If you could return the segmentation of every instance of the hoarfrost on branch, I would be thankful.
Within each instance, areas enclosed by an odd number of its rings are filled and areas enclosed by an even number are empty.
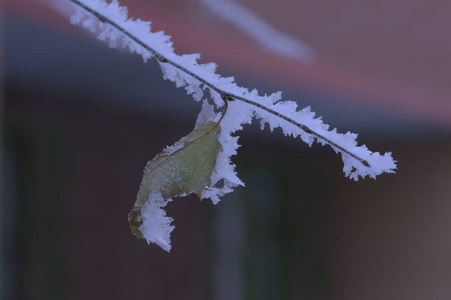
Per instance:
[[[238,86],[233,77],[223,77],[216,73],[215,63],[198,64],[199,54],[183,55],[175,54],[170,37],[162,32],[151,32],[151,23],[137,19],[128,18],[127,7],[121,7],[116,0],[109,3],[103,0],[67,0],[75,11],[71,18],[71,23],[81,25],[97,35],[97,38],[108,43],[110,47],[126,47],[133,53],[140,54],[145,62],[153,57],[157,58],[165,79],[173,81],[177,87],[183,87],[195,101],[203,101],[203,107],[197,123],[208,121],[219,121],[222,112],[215,113],[215,109],[223,109],[226,100],[229,108],[221,121],[221,129],[218,139],[222,146],[217,158],[216,166],[211,176],[211,186],[204,189],[201,198],[210,198],[214,203],[218,203],[221,197],[230,192],[236,187],[244,184],[237,176],[231,157],[235,155],[239,147],[238,137],[232,135],[243,129],[243,125],[251,123],[254,118],[260,121],[262,130],[267,123],[271,131],[280,127],[285,135],[300,138],[310,146],[315,140],[323,145],[329,144],[335,152],[341,153],[344,164],[343,170],[346,176],[356,181],[367,176],[374,178],[383,173],[393,173],[397,166],[390,153],[381,154],[377,152],[372,152],[364,145],[359,147],[356,141],[357,135],[349,132],[343,134],[323,123],[322,118],[315,118],[315,113],[308,107],[299,110],[296,102],[282,99],[282,93],[278,92],[268,95],[262,95],[257,91]],[[170,224],[171,220],[162,209],[170,199],[162,199],[154,195],[149,195],[149,204],[145,209],[145,216],[158,216],[157,223],[144,220],[143,233],[147,241],[156,243],[166,250],[170,250],[170,233],[173,228]]]

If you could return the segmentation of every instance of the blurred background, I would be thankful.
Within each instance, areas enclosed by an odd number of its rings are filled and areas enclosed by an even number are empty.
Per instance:
[[[298,101],[300,108],[308,105],[329,124],[342,132],[359,132],[359,142],[378,152],[391,151],[398,162],[397,173],[354,182],[343,176],[341,159],[329,147],[312,146],[284,136],[279,132],[260,131],[256,123],[239,133],[242,146],[234,159],[239,176],[247,185],[224,198],[217,206],[192,196],[176,200],[167,206],[168,215],[175,218],[171,254],[135,238],[129,230],[127,214],[132,209],[145,164],[165,147],[191,131],[201,106],[170,82],[163,81],[159,67],[153,60],[144,64],[141,58],[100,43],[43,3],[35,0],[6,0],[1,3],[2,13],[2,170],[0,295],[1,299],[325,299],[330,300],[451,299],[451,18],[451,2],[418,0],[370,1],[296,1],[242,0],[238,2],[282,32],[302,41],[315,50],[316,60],[308,64],[264,50],[262,46],[197,0],[124,0],[130,16],[152,21],[152,31],[163,30],[172,37],[177,54],[202,53],[202,62],[216,61],[220,75],[235,76],[238,84],[268,94],[282,89],[284,98]]]

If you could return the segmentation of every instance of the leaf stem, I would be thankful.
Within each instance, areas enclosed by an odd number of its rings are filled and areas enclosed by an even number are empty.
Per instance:
[[[225,103],[236,99],[259,108],[284,120],[299,128],[305,132],[325,142],[336,150],[352,157],[367,167],[371,165],[365,160],[335,143],[329,139],[314,131],[305,125],[298,122],[278,112],[259,103],[223,90],[217,87],[205,79],[184,67],[176,63],[165,57],[126,30],[122,27],[110,19],[106,17],[97,11],[89,7],[77,0],[68,0],[96,17],[100,22],[109,24],[148,51],[157,58],[160,62],[169,64],[189,75],[220,94]],[[218,123],[221,121],[225,113],[225,111]]]

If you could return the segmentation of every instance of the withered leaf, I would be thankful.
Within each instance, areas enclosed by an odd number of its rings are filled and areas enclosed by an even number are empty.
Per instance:
[[[129,221],[132,232],[139,238],[143,236],[138,228],[142,225],[141,212],[141,206],[144,206],[150,194],[159,194],[165,199],[169,199],[176,196],[184,196],[195,192],[201,199],[203,188],[211,186],[211,176],[216,164],[216,159],[222,147],[218,140],[218,134],[220,131],[220,125],[215,122],[209,121],[202,124],[189,134],[181,139],[172,146],[166,148],[145,166],[143,178],[140,186],[134,208],[129,215]]]

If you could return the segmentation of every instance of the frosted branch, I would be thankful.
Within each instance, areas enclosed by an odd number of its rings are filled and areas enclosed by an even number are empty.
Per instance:
[[[108,3],[103,0],[67,0],[72,4],[76,12],[71,18],[72,24],[80,24],[96,34],[98,39],[108,42],[111,47],[121,46],[141,55],[145,61],[153,57],[157,59],[162,70],[164,78],[174,82],[177,87],[182,87],[197,101],[203,100],[202,110],[196,123],[196,128],[187,138],[202,131],[207,124],[217,124],[213,127],[215,131],[212,156],[202,156],[206,149],[198,137],[190,144],[184,144],[184,152],[176,155],[179,145],[168,147],[163,153],[171,152],[175,162],[182,161],[173,167],[168,160],[162,167],[167,171],[159,175],[153,173],[155,160],[163,159],[161,155],[152,160],[149,173],[145,173],[135,207],[129,216],[134,233],[138,236],[142,233],[148,242],[159,244],[166,252],[170,250],[170,234],[173,228],[170,224],[172,219],[165,215],[163,208],[172,197],[187,195],[194,192],[202,198],[209,198],[216,204],[222,196],[230,192],[237,186],[244,184],[237,176],[231,157],[236,154],[239,147],[238,137],[231,135],[243,128],[243,124],[250,124],[254,118],[260,119],[262,129],[268,124],[271,131],[280,127],[284,134],[299,137],[310,146],[315,140],[323,145],[328,144],[336,152],[341,153],[344,164],[343,169],[345,175],[355,180],[368,176],[373,178],[382,173],[393,173],[397,166],[390,153],[381,154],[369,151],[365,146],[358,146],[356,141],[357,135],[352,133],[341,134],[335,129],[330,130],[328,125],[324,124],[321,118],[315,118],[315,113],[308,107],[298,110],[296,101],[282,101],[281,92],[261,96],[256,89],[251,91],[237,85],[232,77],[225,78],[215,73],[216,64],[198,64],[199,54],[175,55],[170,37],[161,32],[151,33],[150,22],[129,19],[126,8],[120,6],[116,0]],[[193,160],[181,157],[191,151],[200,162],[205,157],[209,157],[208,174],[204,171],[201,182],[192,176],[184,176],[192,180],[185,190],[166,196],[165,187],[178,187],[183,177],[176,174],[186,171],[198,171],[200,164],[180,166]],[[216,113],[213,105],[203,98],[206,91],[217,108],[222,108],[222,113]],[[202,140],[207,137],[208,132],[201,135]],[[192,151],[194,146],[199,148]]]
[[[208,89],[217,106],[223,106],[222,99],[229,101],[237,100],[253,106],[251,113],[261,120],[262,124],[268,123],[271,129],[281,127],[285,135],[299,136],[310,145],[315,138],[322,144],[328,144],[337,152],[341,153],[345,164],[344,169],[346,175],[356,180],[361,176],[367,176],[374,177],[384,172],[392,172],[396,168],[395,163],[388,152],[383,157],[378,153],[372,153],[364,146],[358,147],[355,141],[357,135],[350,133],[340,134],[334,129],[329,131],[329,126],[325,124],[319,119],[314,117],[314,113],[308,108],[298,111],[296,102],[290,101],[281,101],[281,92],[266,96],[259,96],[256,90],[250,91],[235,84],[233,78],[224,78],[215,73],[216,65],[212,64],[201,65],[196,62],[200,55],[175,55],[169,37],[160,32],[150,33],[150,23],[139,20],[128,19],[126,7],[120,7],[116,0],[108,4],[102,0],[68,0],[84,11],[84,13],[79,11],[72,18],[72,23],[80,23],[93,31],[100,30],[99,39],[105,40],[109,39],[110,46],[116,46],[119,39],[118,35],[122,35],[124,46],[128,46],[132,52],[136,52],[142,55],[145,60],[155,56],[160,63],[165,78],[174,81],[178,87],[183,86],[198,102],[203,96],[203,90]],[[249,119],[240,121],[236,117],[238,125],[228,133],[241,129],[241,124],[250,123]],[[96,18],[101,28],[95,28],[93,21],[86,13]]]
[[[324,136],[314,131],[307,126],[296,121],[272,109],[261,104],[241,96],[231,93],[219,88],[202,77],[164,56],[122,27],[103,15],[77,0],[68,0],[82,8],[97,18],[100,22],[109,24],[142,47],[148,51],[162,63],[167,63],[195,79],[204,84],[221,95],[222,98],[228,100],[228,101],[239,100],[259,108],[292,124],[296,126],[308,134],[310,134],[333,147],[337,151],[350,156],[358,161],[367,167],[371,167],[368,161],[347,150]]]

